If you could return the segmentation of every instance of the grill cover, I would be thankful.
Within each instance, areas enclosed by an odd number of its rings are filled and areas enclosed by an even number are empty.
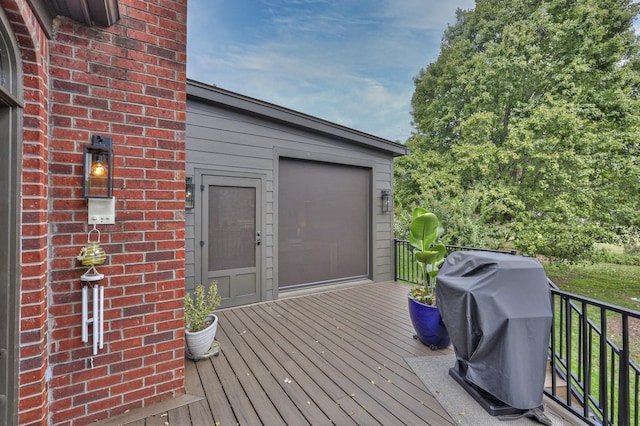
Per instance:
[[[437,302],[456,353],[458,373],[468,382],[478,387],[509,406],[522,410],[539,407],[542,403],[549,339],[553,316],[550,301],[550,292],[546,275],[540,263],[532,258],[492,252],[468,251],[451,253],[446,259],[437,278]]]

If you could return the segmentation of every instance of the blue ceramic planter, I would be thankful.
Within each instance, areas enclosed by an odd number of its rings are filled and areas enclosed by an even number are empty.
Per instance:
[[[408,300],[409,314],[418,338],[422,343],[429,346],[433,349],[443,348],[449,346],[451,342],[449,335],[442,320],[440,313],[437,307],[420,303],[409,297]]]

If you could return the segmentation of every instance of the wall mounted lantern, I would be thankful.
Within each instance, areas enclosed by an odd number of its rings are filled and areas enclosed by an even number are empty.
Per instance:
[[[185,203],[185,209],[194,209],[195,185],[193,176],[186,176]]]
[[[82,189],[84,198],[112,198],[113,163],[112,138],[107,136],[93,135],[91,141],[91,145],[85,145],[83,154],[84,158],[83,183]]]
[[[392,211],[392,203],[391,194],[389,190],[382,190],[381,194],[382,208],[382,213],[387,213]]]

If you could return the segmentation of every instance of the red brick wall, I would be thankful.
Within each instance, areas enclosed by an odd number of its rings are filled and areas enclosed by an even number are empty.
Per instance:
[[[185,236],[184,207],[186,88],[186,0],[119,0],[121,20],[110,28],[88,27],[60,16],[54,22],[54,38],[47,42],[33,17],[25,0],[1,1],[11,16],[22,50],[25,89],[22,224],[22,275],[20,333],[20,424],[84,424],[184,393],[183,309]],[[113,137],[116,214],[116,225],[99,225],[102,245],[108,256],[108,264],[98,268],[105,276],[105,346],[93,357],[91,343],[81,343],[81,275],[86,270],[74,259],[87,240],[87,205],[81,194],[82,148],[96,134]],[[44,381],[47,368],[53,373],[50,382]]]

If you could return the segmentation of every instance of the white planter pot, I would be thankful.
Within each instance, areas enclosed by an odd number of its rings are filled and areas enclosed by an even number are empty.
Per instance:
[[[203,358],[206,353],[210,350],[215,339],[218,323],[218,317],[213,314],[207,317],[213,320],[212,324],[208,327],[197,332],[191,332],[185,329],[185,337],[187,349],[187,357],[194,359]]]

